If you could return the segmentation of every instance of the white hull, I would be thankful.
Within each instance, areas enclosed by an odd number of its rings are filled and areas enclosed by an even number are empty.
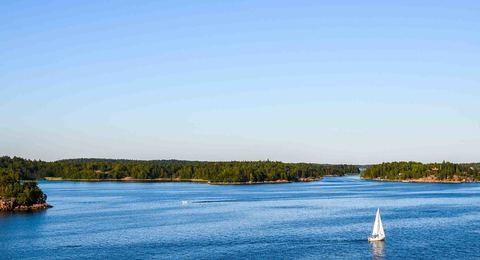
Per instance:
[[[385,236],[381,236],[375,237],[369,236],[368,239],[369,242],[382,241],[386,240],[385,239]]]

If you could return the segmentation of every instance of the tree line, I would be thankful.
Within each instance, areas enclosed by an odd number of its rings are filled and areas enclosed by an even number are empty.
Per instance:
[[[32,180],[48,177],[56,177],[66,179],[122,179],[127,178],[151,180],[155,179],[176,180],[180,179],[189,180],[193,179],[206,181],[231,183],[236,182],[259,182],[285,180],[290,181],[298,181],[304,179],[320,178],[327,175],[333,175],[337,176],[359,172],[358,167],[353,165],[329,165],[306,163],[286,163],[274,161],[242,161],[220,162],[191,161],[173,160],[125,160],[103,159],[73,159],[50,162],[31,160],[16,157],[0,156],[0,168],[8,169],[19,174],[20,178]]]
[[[437,180],[461,180],[465,179],[473,181],[480,181],[480,164],[459,164],[448,162],[422,164],[424,163],[409,161],[411,162],[393,162],[370,166],[362,173],[362,177],[368,179],[376,179],[376,178],[388,180],[402,180],[417,179],[427,177],[433,177]]]

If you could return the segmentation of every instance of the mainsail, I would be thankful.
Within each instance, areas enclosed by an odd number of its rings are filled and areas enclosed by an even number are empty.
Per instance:
[[[380,214],[380,210],[378,208],[377,210],[376,216],[375,220],[372,233],[372,236],[377,236],[384,237],[385,235],[381,218]]]

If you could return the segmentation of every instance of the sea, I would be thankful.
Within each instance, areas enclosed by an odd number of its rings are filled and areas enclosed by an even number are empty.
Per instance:
[[[480,259],[480,184],[471,183],[459,184],[439,184],[366,181],[357,176],[327,177],[320,181],[301,183],[244,185],[212,185],[200,183],[85,182],[61,181],[40,181],[39,185],[48,196],[48,202],[54,207],[41,212],[8,214],[0,214],[0,259]],[[367,239],[372,230],[377,208],[380,209],[386,235],[385,242],[369,243]]]

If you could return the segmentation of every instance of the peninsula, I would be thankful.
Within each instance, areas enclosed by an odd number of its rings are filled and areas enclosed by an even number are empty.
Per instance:
[[[364,179],[386,181],[413,182],[436,183],[455,183],[476,182],[480,182],[480,163],[459,164],[447,162],[433,163],[425,164],[418,162],[392,162],[369,166],[366,170],[362,172],[361,177]]]

